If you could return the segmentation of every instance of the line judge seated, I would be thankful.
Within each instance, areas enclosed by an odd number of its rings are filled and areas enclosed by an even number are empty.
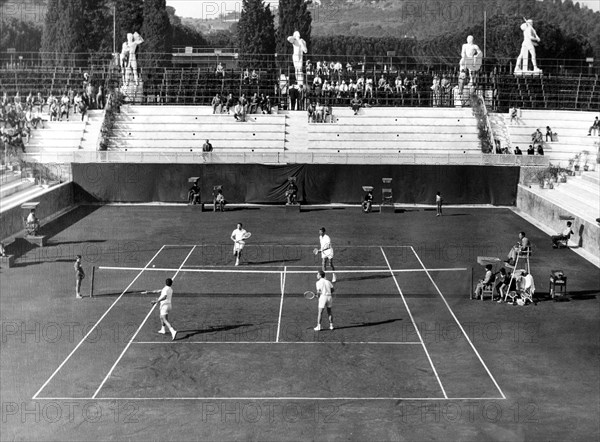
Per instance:
[[[200,188],[198,184],[198,181],[195,181],[192,187],[189,189],[188,194],[188,204],[195,205],[200,203]]]
[[[26,226],[27,234],[31,236],[37,236],[39,232],[40,225],[39,220],[36,216],[35,211],[35,209],[31,209],[26,219]]]

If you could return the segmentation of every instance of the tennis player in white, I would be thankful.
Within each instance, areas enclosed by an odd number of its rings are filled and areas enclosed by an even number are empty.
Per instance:
[[[166,285],[162,290],[150,291],[147,293],[162,293],[156,300],[152,301],[152,304],[160,303],[160,311],[161,329],[157,332],[161,334],[166,334],[165,326],[169,329],[173,341],[176,338],[177,332],[168,321],[168,314],[171,310],[173,304],[171,303],[173,291],[171,287],[173,282],[171,278],[167,278],[165,283]]]
[[[230,238],[234,241],[233,254],[236,258],[235,265],[238,266],[240,262],[242,251],[245,245],[244,236],[247,232],[243,227],[242,223],[238,223],[237,228],[233,231]]]
[[[321,252],[322,260],[322,269],[324,273],[326,270],[326,265],[328,261],[332,271],[332,282],[335,283],[336,281],[335,269],[333,261],[334,254],[330,238],[326,233],[326,230],[323,226],[319,231],[320,248],[319,251]]]
[[[316,291],[319,298],[318,299],[319,304],[318,309],[317,326],[313,329],[316,331],[321,331],[321,325],[322,313],[326,307],[327,311],[330,326],[329,327],[330,331],[334,329],[332,311],[332,294],[334,291],[334,287],[332,283],[325,278],[325,272],[321,269],[317,274]]]

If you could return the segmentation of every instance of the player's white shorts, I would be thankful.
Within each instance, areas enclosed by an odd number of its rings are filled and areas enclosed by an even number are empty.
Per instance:
[[[233,248],[233,253],[240,252],[243,250],[245,243],[241,242],[235,242]]]
[[[319,309],[322,309],[326,307],[332,308],[332,295],[323,295],[319,297]]]
[[[333,259],[333,251],[332,247],[321,252],[322,256],[322,259]]]
[[[171,310],[171,304],[169,303],[162,303],[160,307],[160,316],[164,316],[168,315]]]

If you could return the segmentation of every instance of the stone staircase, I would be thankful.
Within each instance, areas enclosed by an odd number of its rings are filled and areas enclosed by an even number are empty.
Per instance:
[[[41,186],[36,185],[34,178],[23,178],[21,171],[17,171],[5,166],[0,166],[0,212],[7,210],[27,200],[43,193],[46,190]]]
[[[144,90],[143,81],[139,81],[139,84],[136,86],[132,81],[127,85],[122,85],[120,88],[121,93],[123,94],[125,103],[132,104],[140,104],[143,102],[144,94]]]
[[[502,148],[507,147],[511,153],[513,150],[511,142],[510,134],[503,114],[495,113],[489,113],[489,119],[493,134],[494,139],[499,140]]]
[[[307,111],[282,111],[278,114],[286,114],[285,127],[285,150],[292,151],[306,151],[307,147],[307,134],[309,129],[308,116]]]
[[[88,117],[85,123],[85,126],[79,148],[85,150],[97,150],[98,141],[104,117],[104,110],[93,110],[88,112]]]

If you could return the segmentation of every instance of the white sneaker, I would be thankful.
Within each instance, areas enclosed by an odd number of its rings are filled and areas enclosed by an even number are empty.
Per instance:
[[[321,326],[320,324],[318,325],[315,327],[314,326],[314,331],[321,331]]]
[[[333,324],[330,324],[329,327],[330,330],[334,330],[334,328]]]
[[[333,274],[332,281],[332,283],[335,283],[337,280],[335,274]]]
[[[77,296],[76,294],[76,299],[82,299],[82,296],[78,294]]]
[[[236,260],[235,265],[235,266],[239,266],[239,260]]]
[[[165,329],[161,329],[157,332],[160,334],[166,334],[166,333]]]
[[[175,340],[177,335],[177,331],[175,331],[174,329],[172,330],[171,331],[172,340]]]

